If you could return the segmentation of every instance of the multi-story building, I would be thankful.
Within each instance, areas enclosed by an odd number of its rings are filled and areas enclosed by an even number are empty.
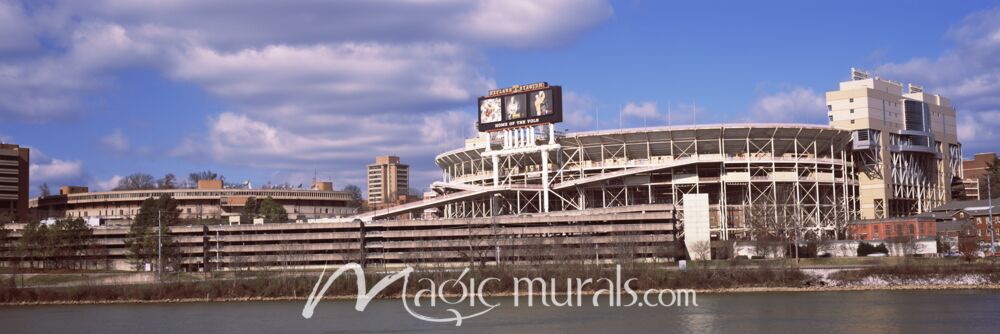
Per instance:
[[[378,207],[396,204],[399,202],[399,198],[408,194],[409,185],[408,181],[409,177],[409,165],[401,164],[398,156],[378,156],[374,164],[367,165],[368,177],[368,202],[370,207]]]
[[[357,210],[349,205],[350,195],[344,191],[297,189],[256,189],[224,188],[221,180],[201,180],[196,189],[161,189],[91,192],[85,187],[61,187],[59,195],[41,197],[30,200],[30,207],[34,209],[37,219],[83,218],[90,221],[92,225],[129,225],[145,199],[169,195],[177,201],[181,219],[196,220],[215,220],[239,217],[249,198],[260,200],[270,197],[285,208],[291,221],[321,218],[330,218],[354,214]]]
[[[939,95],[926,93],[918,86],[909,83],[905,89],[901,83],[872,76],[866,72],[852,69],[852,80],[841,82],[839,90],[826,93],[827,109],[830,125],[835,128],[852,131],[852,147],[858,167],[859,193],[861,216],[865,219],[906,216],[926,211],[950,201],[952,185],[962,181],[961,147],[957,137],[956,113],[949,100]]]
[[[987,194],[985,188],[987,180],[985,180],[988,170],[1000,160],[996,153],[988,152],[990,153],[979,153],[975,154],[973,159],[963,161],[963,171],[964,175],[963,184],[963,189],[964,199],[971,200],[985,199]]]
[[[938,222],[933,217],[923,216],[913,216],[884,219],[857,221],[850,225],[850,231],[851,239],[857,240],[874,241],[902,241],[928,239],[933,238],[937,236],[937,228]]]
[[[0,143],[0,211],[19,218],[22,220],[28,218],[29,202],[28,198],[29,188],[29,170],[30,154],[28,148],[12,144]]]

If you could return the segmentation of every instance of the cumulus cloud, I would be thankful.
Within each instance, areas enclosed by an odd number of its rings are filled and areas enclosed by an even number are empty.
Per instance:
[[[0,115],[13,120],[41,122],[76,116],[81,111],[80,94],[94,92],[110,84],[112,70],[138,66],[162,63],[166,51],[163,45],[166,40],[173,40],[174,36],[162,28],[147,26],[136,27],[130,30],[113,23],[88,23],[80,24],[56,41],[62,51],[45,53],[25,58],[0,58]]]
[[[280,44],[304,45],[337,41],[369,41],[402,42],[417,40],[447,40],[490,47],[545,48],[567,44],[613,15],[613,8],[604,0],[506,0],[462,1],[446,0],[385,2],[362,0],[334,1],[292,1],[276,2],[264,0],[187,0],[149,3],[126,0],[97,0],[84,2],[64,2],[52,10],[50,15],[66,20],[79,15],[132,24],[154,22],[192,33],[203,43],[220,49],[234,50],[261,45]],[[574,15],[565,15],[566,8],[572,8]]]
[[[564,125],[572,130],[579,131],[592,130],[595,124],[597,110],[596,109],[597,105],[593,98],[587,95],[583,95],[569,90],[564,90],[563,95],[563,101]]]
[[[824,98],[813,90],[808,88],[794,87],[769,95],[759,97],[750,109],[751,117],[750,121],[763,123],[782,122],[809,123],[826,123],[826,115],[824,107]]]
[[[959,138],[962,142],[966,153],[997,150],[994,143],[1000,138],[1000,77],[1000,7],[969,15],[948,31],[947,36],[954,45],[936,57],[920,57],[901,62],[884,64],[876,68],[876,72],[886,77],[924,85],[928,92],[940,94],[951,99],[957,111]]]
[[[657,104],[654,102],[650,102],[629,102],[623,107],[622,112],[623,115],[628,117],[643,118],[655,118],[659,116],[657,109]]]
[[[119,182],[124,178],[119,175],[114,175],[107,179],[95,180],[89,183],[89,187],[96,191],[108,191],[113,189],[118,186]]]
[[[0,1],[0,55],[19,54],[37,49],[40,46],[35,38],[35,29],[34,25],[20,6],[12,2],[4,1]]]
[[[41,122],[77,117],[86,111],[80,96],[97,93],[113,84],[116,71],[132,67],[156,70],[177,81],[193,83],[221,100],[229,109],[207,116],[205,131],[179,134],[183,142],[171,150],[172,156],[244,166],[281,170],[286,175],[318,167],[354,171],[340,176],[358,179],[373,154],[384,152],[406,152],[413,160],[430,161],[439,151],[458,147],[471,132],[474,99],[496,85],[484,51],[493,48],[554,48],[570,43],[614,14],[610,5],[604,0],[430,1],[387,3],[360,0],[281,2],[246,0],[139,2],[124,0],[97,0],[85,2],[58,1],[34,6],[12,6],[16,11],[0,9],[0,17],[18,18],[18,30],[1,30],[0,34],[31,37],[14,41],[17,50],[28,50],[28,57],[5,57],[0,45],[0,118]],[[112,152],[138,152],[123,134],[114,132],[98,141]],[[53,47],[32,47],[31,41],[44,40]],[[566,7],[573,7],[574,15],[565,15]],[[585,115],[577,120],[590,122]],[[519,24],[495,24],[514,21]]]
[[[227,53],[201,48],[190,50],[171,72],[175,77],[199,83],[210,91],[244,107],[243,111],[280,122],[288,120],[311,125],[329,125],[337,116],[379,113],[423,113],[468,103],[488,89],[495,86],[494,82],[478,70],[482,64],[476,63],[469,50],[453,44],[413,44],[348,43],[336,45],[320,45],[301,47],[278,45]]]
[[[30,147],[30,163],[29,167],[30,183],[33,191],[43,184],[48,184],[55,187],[71,184],[81,184],[87,177],[82,161],[78,160],[71,160],[55,158],[50,157],[41,150],[35,147]]]
[[[109,151],[115,154],[127,154],[131,149],[129,138],[120,129],[116,129],[99,140],[99,143]]]
[[[30,173],[31,177],[39,182],[47,182],[70,179],[77,178],[83,175],[82,162],[78,161],[68,161],[57,159],[53,159],[47,163],[33,164],[30,165]]]

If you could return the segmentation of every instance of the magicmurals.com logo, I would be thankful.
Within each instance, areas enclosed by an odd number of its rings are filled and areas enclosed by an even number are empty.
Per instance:
[[[500,303],[490,303],[483,291],[504,283],[502,279],[494,277],[479,279],[465,277],[471,269],[465,268],[458,277],[438,283],[428,278],[421,278],[417,283],[427,285],[408,298],[410,276],[414,269],[408,266],[402,270],[383,278],[368,291],[364,271],[358,263],[349,263],[340,267],[327,278],[324,285],[325,268],[307,299],[302,312],[304,318],[309,319],[313,316],[314,310],[336,279],[349,270],[353,271],[357,284],[357,297],[354,310],[364,311],[371,300],[387,287],[399,280],[403,279],[403,287],[400,294],[403,306],[410,315],[422,321],[445,323],[454,322],[456,326],[461,326],[464,320],[484,315],[500,305]],[[567,278],[563,288],[557,288],[556,279],[512,277],[514,306],[533,307],[537,298],[544,307],[581,307],[588,303],[593,306],[628,307],[678,307],[697,306],[696,291],[687,289],[653,289],[638,291],[632,287],[637,278],[622,280],[621,266],[617,265],[614,278],[593,279]],[[443,304],[450,316],[440,317],[430,316],[417,312],[423,299],[431,307],[436,307],[439,302]],[[465,304],[472,310],[464,314],[452,307]],[[522,298],[527,299],[525,303],[520,302]]]

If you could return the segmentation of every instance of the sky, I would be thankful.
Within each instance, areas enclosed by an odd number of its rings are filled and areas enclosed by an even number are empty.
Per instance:
[[[864,1],[669,1],[515,0],[342,1],[182,0],[149,3],[131,0],[56,1],[0,0],[0,140],[32,148],[31,181],[35,196],[39,186],[86,185],[95,190],[111,189],[124,176],[139,171],[157,176],[213,170],[232,182],[308,184],[315,178],[332,181],[337,189],[349,184],[365,187],[365,167],[378,155],[396,155],[411,166],[411,188],[424,189],[441,176],[433,157],[463,145],[464,139],[474,136],[476,98],[493,88],[544,81],[563,87],[565,119],[557,128],[574,131],[673,124],[757,122],[826,123],[823,94],[849,78],[850,67],[864,68],[889,79],[923,85],[927,91],[950,97],[957,110],[960,139],[967,157],[977,152],[996,151],[1000,133],[1000,2]]]

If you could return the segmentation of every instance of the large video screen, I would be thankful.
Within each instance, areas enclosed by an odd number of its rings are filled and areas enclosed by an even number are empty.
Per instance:
[[[547,86],[536,90],[519,91],[510,93],[479,98],[478,105],[479,120],[478,127],[479,131],[491,131],[514,127],[562,122],[561,93],[561,86]]]

